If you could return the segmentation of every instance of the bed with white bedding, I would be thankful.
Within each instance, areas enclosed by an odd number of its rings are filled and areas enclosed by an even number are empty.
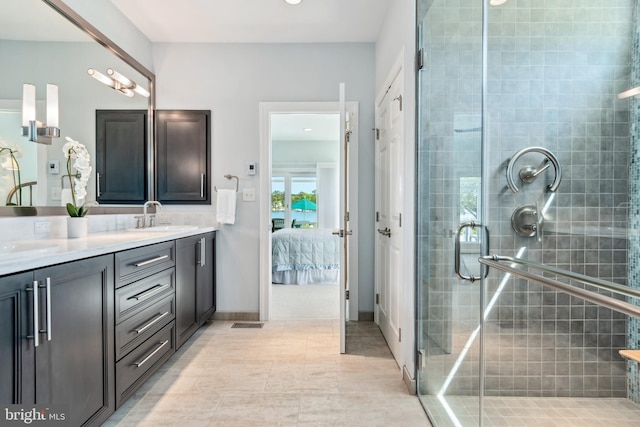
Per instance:
[[[272,232],[272,282],[276,284],[337,284],[339,280],[340,256],[340,240],[338,236],[333,235],[331,229],[308,229],[286,228]]]

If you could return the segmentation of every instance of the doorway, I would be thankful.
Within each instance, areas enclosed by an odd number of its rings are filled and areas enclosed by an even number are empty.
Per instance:
[[[340,202],[345,193],[340,186],[340,156],[341,138],[339,103],[323,102],[301,102],[297,103],[261,103],[261,162],[266,166],[262,168],[261,187],[261,272],[260,315],[262,320],[339,319],[340,298],[338,280],[340,271],[335,269],[334,262],[329,259],[324,260],[320,269],[291,272],[281,266],[282,259],[274,259],[274,246],[291,244],[274,240],[275,236],[285,239],[296,239],[302,232],[306,235],[319,234],[311,245],[328,245],[325,235],[340,228]],[[353,189],[357,187],[357,145],[353,144],[349,164],[349,180]],[[357,140],[357,103],[345,103],[351,122],[352,140]],[[357,271],[357,244],[349,247],[350,271]],[[349,311],[357,313],[357,303],[349,306]],[[357,283],[357,274],[351,274],[352,282]],[[335,239],[336,244],[340,245],[340,239]]]
[[[339,210],[340,190],[338,170],[340,161],[340,125],[338,113],[310,113],[289,112],[272,114],[270,119],[271,157],[272,285],[272,320],[296,320],[339,319],[339,239],[331,233],[339,227]]]

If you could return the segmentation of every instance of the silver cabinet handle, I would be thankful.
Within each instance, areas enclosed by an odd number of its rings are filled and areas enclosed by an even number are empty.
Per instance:
[[[135,329],[136,333],[139,334],[143,332],[155,324],[163,318],[169,314],[168,310],[167,312],[163,313],[156,317],[151,321],[144,326],[140,328]]]
[[[159,351],[170,341],[166,340],[164,342],[160,343],[160,346],[153,351],[147,356],[142,360],[140,362],[136,362],[133,364],[137,367],[140,367],[156,354]]]
[[[201,175],[201,190],[200,195],[203,199],[204,197],[204,191],[205,179],[205,175],[203,172]]]
[[[199,242],[200,248],[200,255],[199,266],[204,267],[206,263],[205,256],[206,258],[206,242],[204,237],[202,238],[201,238]]]
[[[39,311],[38,294],[38,282],[33,280],[33,287],[25,289],[28,291],[34,292],[32,298],[33,304],[33,325],[34,323],[33,329],[34,333],[33,336],[28,336],[27,338],[34,338],[34,347],[39,347],[39,319],[38,315]]]
[[[52,334],[51,307],[51,280],[48,276],[45,283],[46,293],[47,303],[46,301],[47,306],[46,310],[47,316],[47,331],[46,329],[47,337],[47,341],[51,341]]]
[[[101,196],[100,181],[100,173],[96,173],[96,182],[97,190],[96,188],[97,197],[99,197]]]
[[[158,257],[134,264],[135,267],[140,267],[153,263],[158,262],[165,259],[169,258],[169,255],[164,255]]]
[[[151,288],[133,296],[129,297],[128,300],[135,299],[138,301],[146,299],[157,293],[170,286],[170,284],[164,284],[162,285],[158,284]]]

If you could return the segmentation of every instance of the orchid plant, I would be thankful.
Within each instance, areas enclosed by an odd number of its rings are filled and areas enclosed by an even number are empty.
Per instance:
[[[72,199],[72,203],[67,203],[66,207],[68,212],[71,217],[83,217],[87,214],[89,209],[84,203],[80,204],[86,196],[86,187],[91,174],[92,168],[90,164],[90,156],[85,146],[69,137],[66,137],[67,143],[63,146],[62,150],[67,160],[67,173],[69,177]],[[72,160],[73,166],[77,172],[73,175],[72,171]]]
[[[19,164],[17,160],[21,155],[20,147],[16,145],[13,147],[9,146],[5,141],[0,140],[0,162],[0,175],[6,175],[7,171],[11,173],[13,183],[12,188],[17,190],[17,205],[22,205],[22,194],[20,170]],[[12,205],[15,203],[8,202],[8,205]]]

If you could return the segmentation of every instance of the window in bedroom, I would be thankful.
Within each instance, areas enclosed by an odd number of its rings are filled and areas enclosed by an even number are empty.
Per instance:
[[[317,228],[317,179],[315,174],[309,174],[288,172],[272,176],[271,211],[272,224],[273,231],[282,228]]]

